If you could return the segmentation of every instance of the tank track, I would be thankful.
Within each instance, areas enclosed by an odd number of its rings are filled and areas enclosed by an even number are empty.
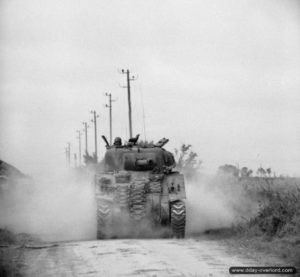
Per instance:
[[[150,182],[149,187],[148,189],[150,193],[161,193],[162,191],[161,183],[159,182]]]
[[[182,201],[175,201],[177,202],[172,202],[170,206],[171,228],[172,232],[174,237],[179,238],[184,238],[185,234],[186,216],[186,212],[185,203]]]
[[[108,238],[110,235],[112,220],[112,210],[111,203],[104,201],[97,201],[97,239],[101,239]]]
[[[116,191],[117,195],[117,201],[119,204],[121,209],[127,209],[129,201],[129,189],[127,185],[125,186],[118,186]]]
[[[131,185],[130,189],[129,206],[130,215],[134,220],[139,221],[143,219],[145,217],[146,213],[146,201],[145,184],[143,183],[137,183],[132,185]]]

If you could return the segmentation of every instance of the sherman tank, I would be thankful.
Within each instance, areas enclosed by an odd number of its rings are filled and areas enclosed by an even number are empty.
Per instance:
[[[113,145],[109,145],[105,137],[102,136],[106,144],[106,152],[104,158],[103,172],[95,174],[95,183],[97,210],[97,238],[100,239],[118,237],[122,236],[123,230],[130,230],[131,234],[135,230],[146,226],[147,229],[155,230],[162,228],[167,231],[168,236],[179,238],[184,238],[185,234],[186,216],[185,199],[186,199],[184,175],[174,170],[176,165],[174,157],[172,153],[165,150],[163,147],[169,140],[164,138],[154,144],[148,144],[138,143],[139,134],[134,138],[130,138],[127,144],[122,145],[121,138],[116,138]]]

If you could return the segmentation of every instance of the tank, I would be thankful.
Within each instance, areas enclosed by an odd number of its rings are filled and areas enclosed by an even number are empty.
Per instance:
[[[185,234],[186,216],[185,200],[186,198],[184,175],[174,170],[176,165],[174,157],[172,153],[165,150],[163,147],[169,140],[164,138],[155,144],[137,144],[138,136],[129,140],[124,146],[120,142],[120,138],[116,139],[114,145],[109,145],[105,137],[102,136],[106,143],[106,152],[104,158],[103,172],[95,174],[95,185],[97,209],[97,238],[100,239],[117,237],[128,236],[124,230],[130,230],[131,235],[136,231],[146,229],[145,231],[162,229],[167,230],[167,236],[179,238],[184,238]]]

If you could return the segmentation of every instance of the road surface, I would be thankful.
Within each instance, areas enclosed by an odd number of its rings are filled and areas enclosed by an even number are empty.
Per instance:
[[[112,276],[181,276],[205,277],[231,276],[228,271],[230,266],[263,266],[262,261],[255,260],[239,253],[225,244],[215,240],[210,240],[199,238],[198,239],[172,240],[173,239],[145,240],[114,240],[55,243],[39,245],[27,245],[22,254],[22,275],[31,277],[56,276],[103,276],[107,277]],[[274,261],[278,264],[279,260]]]

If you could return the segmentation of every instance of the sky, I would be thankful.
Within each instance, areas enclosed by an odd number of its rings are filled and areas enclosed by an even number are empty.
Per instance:
[[[300,5],[298,0],[226,0],[164,1],[113,0],[107,1],[85,0],[0,0],[0,159],[10,163],[29,174],[37,174],[42,170],[53,170],[53,165],[64,166],[66,142],[72,142],[72,153],[79,151],[76,130],[82,130],[84,121],[88,121],[90,126],[88,134],[89,152],[94,151],[91,109],[98,112],[98,135],[109,135],[109,111],[105,106],[108,102],[107,92],[113,95],[113,135],[127,139],[129,135],[128,126],[127,90],[121,87],[126,85],[126,76],[120,73],[121,69],[127,69],[138,78],[132,84],[133,134],[141,133],[141,138],[156,141],[163,137],[170,139],[167,149],[172,151],[183,143],[190,144],[203,162],[202,171],[212,173],[225,163],[249,167],[255,171],[261,165],[266,168],[271,167],[276,174],[300,175]],[[99,138],[98,145],[100,157],[105,152],[104,144]]]

